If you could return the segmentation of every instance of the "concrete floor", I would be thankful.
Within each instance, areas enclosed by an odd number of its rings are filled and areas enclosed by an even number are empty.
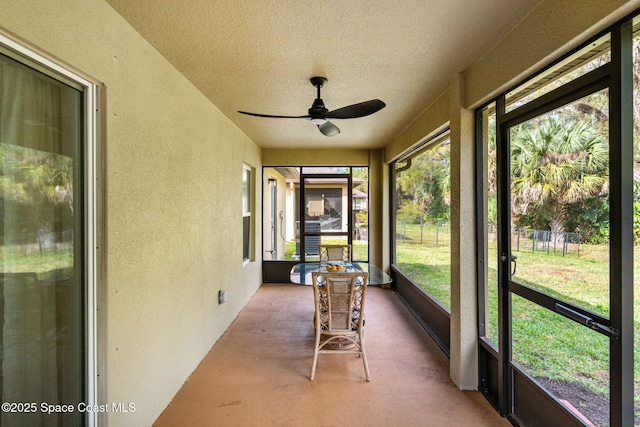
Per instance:
[[[362,362],[357,355],[320,355],[315,380],[309,380],[313,351],[313,296],[311,287],[295,285],[263,285],[193,373],[155,423],[155,427],[174,426],[466,426],[510,426],[478,392],[462,392],[455,387],[449,378],[447,358],[391,290],[374,287],[368,288],[365,308],[366,318],[366,346],[372,382],[366,382]]]

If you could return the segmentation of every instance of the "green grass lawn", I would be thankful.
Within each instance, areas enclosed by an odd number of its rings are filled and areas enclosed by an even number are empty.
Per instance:
[[[544,377],[580,383],[596,393],[608,395],[609,381],[609,345],[606,337],[517,296],[512,297],[513,320],[513,360],[534,377]],[[608,317],[609,311],[609,284],[608,249],[607,245],[582,245],[579,254],[575,250],[564,256],[559,252],[542,253],[523,250],[517,252],[517,270],[514,280]],[[431,226],[407,225],[397,228],[398,237],[396,241],[397,265],[401,270],[450,311],[450,237],[448,229]],[[53,270],[68,267],[72,264],[72,255],[68,249],[39,253],[38,248],[14,247],[0,247],[4,272],[34,272],[43,274]],[[489,241],[487,338],[498,343],[497,313],[496,244]],[[635,256],[635,342],[636,402],[640,395],[640,251]],[[368,259],[368,241],[353,241],[353,259]],[[295,241],[287,244],[287,259],[291,259],[295,249]],[[342,242],[326,240],[326,244]]]
[[[512,296],[513,322],[512,328],[513,360],[534,377],[544,377],[580,383],[596,393],[608,395],[609,383],[609,342],[608,338],[518,296]],[[514,280],[607,317],[609,316],[609,258],[607,245],[581,245],[579,255],[576,249],[563,256],[561,252],[533,252],[529,249],[514,253],[517,257],[517,269]],[[444,234],[444,229],[438,230],[438,245],[434,226],[424,228],[420,233],[420,225],[409,225],[397,227],[398,237],[396,244],[396,265],[445,307],[450,310],[450,259],[449,236]],[[488,303],[487,335],[494,343],[498,343],[497,312],[496,242],[489,242]],[[635,255],[635,343],[636,401],[638,401],[640,388],[640,292],[640,251]]]
[[[55,249],[51,248],[40,253],[37,244],[25,245],[0,246],[0,258],[2,261],[2,272],[7,273],[35,273],[40,275],[46,274],[54,270],[69,268],[73,265],[73,254],[69,245],[60,245],[60,247]]]

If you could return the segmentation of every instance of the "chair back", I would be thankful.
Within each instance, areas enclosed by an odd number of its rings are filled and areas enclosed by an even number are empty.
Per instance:
[[[343,245],[319,245],[320,261],[321,263],[325,263],[331,261],[352,262],[352,253],[350,244],[345,244]]]
[[[320,319],[319,326],[321,333],[330,335],[334,334],[339,335],[357,334],[362,327],[364,318],[363,314],[365,294],[368,281],[368,272],[346,272],[334,273],[312,272],[316,310],[316,319]]]
[[[364,340],[364,305],[368,279],[368,272],[351,272],[328,273],[316,271],[312,273],[315,305],[315,347],[311,371],[310,380],[314,379],[319,354],[335,353],[340,354],[358,354],[362,359],[367,382],[371,380],[367,359]]]

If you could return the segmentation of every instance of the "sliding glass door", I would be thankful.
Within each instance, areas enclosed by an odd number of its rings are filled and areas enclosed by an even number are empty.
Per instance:
[[[17,52],[23,48],[0,37],[0,363],[0,394],[3,405],[0,424],[9,426],[56,425],[78,426],[93,423],[96,417],[76,410],[47,415],[40,405],[72,405],[96,403],[95,346],[94,288],[95,260],[90,249],[95,241],[95,222],[87,220],[95,213],[94,194],[86,196],[94,184],[86,178],[95,172],[87,159],[93,159],[91,134],[94,125],[95,97],[93,86],[51,69],[55,64],[35,62]],[[6,41],[11,48],[2,45]]]

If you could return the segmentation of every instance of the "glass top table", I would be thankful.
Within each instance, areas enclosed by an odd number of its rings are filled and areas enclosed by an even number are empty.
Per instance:
[[[355,262],[345,263],[346,269],[342,271],[363,271],[369,273],[368,285],[389,285],[392,281],[391,277],[374,264],[363,262]],[[299,263],[293,266],[290,272],[290,280],[294,283],[304,285],[313,285],[311,273],[315,271],[327,272],[326,266],[321,266],[319,262],[314,262]]]

